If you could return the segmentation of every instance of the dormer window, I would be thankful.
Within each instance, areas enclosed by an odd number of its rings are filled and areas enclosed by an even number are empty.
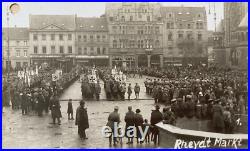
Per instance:
[[[171,12],[169,15],[168,13],[169,18],[173,17],[172,16]]]

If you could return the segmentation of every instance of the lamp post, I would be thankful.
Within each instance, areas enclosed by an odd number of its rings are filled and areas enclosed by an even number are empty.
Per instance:
[[[7,6],[7,15],[6,13],[7,17],[7,90],[8,94],[7,101],[7,105],[9,105],[11,100],[10,95],[10,51],[9,36],[10,38],[9,33],[9,27],[10,29],[9,22],[9,12],[10,14],[9,10],[9,6]]]
[[[7,86],[8,96],[7,105],[9,105],[11,100],[10,93],[10,83],[11,85],[10,78],[10,32],[9,34],[10,30],[9,31],[10,25],[9,26],[10,17],[10,13],[15,14],[20,10],[18,9],[20,9],[18,4],[17,3],[13,3],[13,4],[7,6],[7,14],[6,12],[7,18],[7,64],[8,62],[7,67]]]

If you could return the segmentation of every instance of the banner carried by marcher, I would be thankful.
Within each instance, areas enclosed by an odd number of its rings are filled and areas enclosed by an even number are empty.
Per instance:
[[[89,84],[90,83],[97,83],[97,79],[96,75],[88,75]]]

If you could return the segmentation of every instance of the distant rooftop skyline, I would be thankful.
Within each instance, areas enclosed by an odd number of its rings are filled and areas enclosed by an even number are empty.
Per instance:
[[[49,15],[75,15],[75,14],[79,17],[99,17],[105,13],[105,2],[50,2],[46,3],[40,2],[17,2],[20,6],[20,10],[17,14],[13,15],[11,13],[10,18],[10,27],[29,27],[29,16],[30,14],[35,15],[37,14],[42,15],[40,14]],[[218,24],[223,17],[224,11],[223,6],[223,2],[218,2],[214,3],[210,3],[210,9],[211,13],[210,15],[208,14],[209,10],[209,3],[207,2],[161,2],[162,6],[184,6],[199,7],[204,7],[206,8],[207,16],[207,20],[208,30],[214,30],[214,14],[213,16],[214,10],[214,5],[215,7],[217,19],[216,24]],[[7,27],[7,18],[6,14],[7,10],[7,6],[12,4],[12,2],[3,2],[2,5],[2,25],[3,27]],[[66,5],[67,7],[64,6]]]

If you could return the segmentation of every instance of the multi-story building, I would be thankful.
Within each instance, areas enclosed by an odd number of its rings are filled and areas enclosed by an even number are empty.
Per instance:
[[[48,64],[49,66],[62,68],[65,71],[69,70],[74,63],[75,53],[75,41],[76,15],[30,15],[30,27],[29,25],[30,30],[29,34],[30,44],[30,54],[31,64],[36,64],[40,66],[42,64]]]
[[[224,5],[224,15],[225,25],[224,23],[225,29],[225,43],[226,51],[229,55],[228,59],[229,65],[230,67],[241,68],[247,68],[247,63],[248,57],[247,59],[248,53],[248,3],[246,2],[225,2]]]
[[[106,11],[105,13],[108,24],[109,36],[109,45],[110,65],[112,66],[135,67],[147,66],[149,67],[154,66],[163,67],[163,59],[162,52],[163,48],[162,41],[163,34],[162,27],[162,23],[160,11],[160,4],[156,3],[127,3],[106,3]]]
[[[89,18],[77,17],[76,22],[76,60],[77,64],[91,65],[102,66],[108,66],[109,64],[109,58],[108,54],[109,48],[108,34],[108,30],[106,18],[103,17],[99,18]]]
[[[8,28],[3,28],[2,31],[2,65],[3,69],[6,69],[8,64],[8,47],[9,49],[10,60],[9,64],[11,69],[20,69],[24,67],[28,67],[30,63],[29,54],[29,50],[28,52],[29,46],[29,32],[28,28],[21,28],[15,27],[13,28],[9,28],[9,30],[8,32]],[[8,46],[8,36],[9,38],[9,47]],[[9,36],[8,35],[9,32]]]
[[[207,53],[207,49],[206,45],[208,40],[207,32],[207,19],[205,7],[161,7],[161,14],[164,22],[163,31],[163,45],[164,63],[165,65],[198,64],[207,64],[208,57]]]

